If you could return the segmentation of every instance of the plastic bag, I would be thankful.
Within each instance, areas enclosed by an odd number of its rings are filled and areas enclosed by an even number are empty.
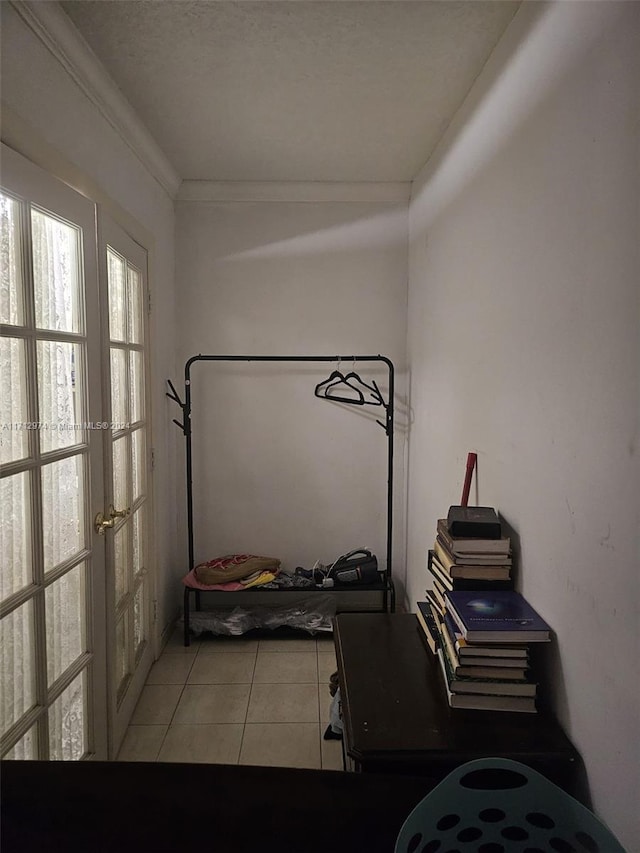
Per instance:
[[[341,711],[341,706],[340,689],[338,688],[332,699],[329,715],[329,723],[331,731],[336,735],[343,735],[343,725]]]
[[[196,635],[209,631],[215,634],[229,636],[237,636],[258,628],[266,628],[273,629],[284,626],[307,631],[312,634],[332,631],[332,620],[336,613],[335,597],[318,593],[292,603],[273,604],[268,607],[257,606],[243,608],[238,606],[232,610],[207,610],[190,612],[189,627]]]

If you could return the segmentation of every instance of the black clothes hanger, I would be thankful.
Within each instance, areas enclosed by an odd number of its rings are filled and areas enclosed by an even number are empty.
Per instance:
[[[364,405],[386,405],[376,382],[373,379],[371,385],[365,382],[356,372],[352,371],[344,377],[344,381],[354,387],[353,383],[357,382],[366,389],[373,396],[374,400],[364,400]]]
[[[361,389],[354,385],[340,372],[336,370],[327,379],[318,384],[315,388],[314,394],[318,397],[340,402],[357,405],[365,405],[365,399]],[[341,395],[339,390],[341,386],[345,387],[356,393],[357,397]],[[338,389],[337,393],[332,389]]]

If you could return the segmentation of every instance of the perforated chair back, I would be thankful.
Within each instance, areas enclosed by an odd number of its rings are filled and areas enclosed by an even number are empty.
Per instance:
[[[437,853],[536,853],[625,853],[624,849],[602,822],[576,800],[536,771],[516,761],[494,758],[471,761],[454,770],[414,808],[403,825],[396,842],[395,853]]]

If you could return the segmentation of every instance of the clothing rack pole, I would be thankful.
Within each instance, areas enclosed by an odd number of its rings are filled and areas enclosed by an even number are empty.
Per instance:
[[[188,536],[189,562],[189,570],[193,569],[195,564],[194,551],[193,520],[193,489],[192,466],[192,438],[191,415],[191,394],[190,365],[193,359],[190,359],[185,366],[185,401],[184,408],[183,429],[186,441],[186,462],[187,494],[187,514]]]
[[[389,400],[384,406],[386,415],[384,426],[388,441],[387,526],[387,550],[386,554],[388,586],[392,594],[392,611],[395,606],[392,576],[392,536],[393,514],[393,470],[394,388],[394,366],[391,360],[381,355],[325,355],[295,356],[273,355],[207,355],[199,354],[188,359],[185,364],[184,374],[185,380],[185,401],[183,407],[183,422],[182,426],[186,441],[187,519],[188,530],[189,570],[195,568],[193,517],[192,439],[191,416],[191,366],[199,361],[250,362],[342,362],[382,362],[388,366]],[[385,586],[384,599],[385,611],[387,608],[387,589]],[[188,630],[185,623],[185,637]],[[187,589],[184,596],[188,595]]]
[[[388,440],[388,471],[387,494],[387,561],[389,576],[391,578],[392,550],[392,527],[393,505],[393,482],[394,428],[394,364],[389,360],[383,357],[389,372],[389,398],[386,410],[386,432]],[[390,586],[392,597],[392,613],[395,609],[395,596],[393,582]],[[386,608],[386,590],[385,592],[385,610]]]

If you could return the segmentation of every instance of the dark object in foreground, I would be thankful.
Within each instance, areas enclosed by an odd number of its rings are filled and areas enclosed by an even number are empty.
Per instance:
[[[303,853],[352,853],[357,850],[379,853],[391,852],[405,818],[430,789],[426,780],[306,769],[200,764],[104,762],[2,762],[2,853],[63,853],[174,853],[181,850],[210,850],[219,853],[253,853],[258,850]]]

